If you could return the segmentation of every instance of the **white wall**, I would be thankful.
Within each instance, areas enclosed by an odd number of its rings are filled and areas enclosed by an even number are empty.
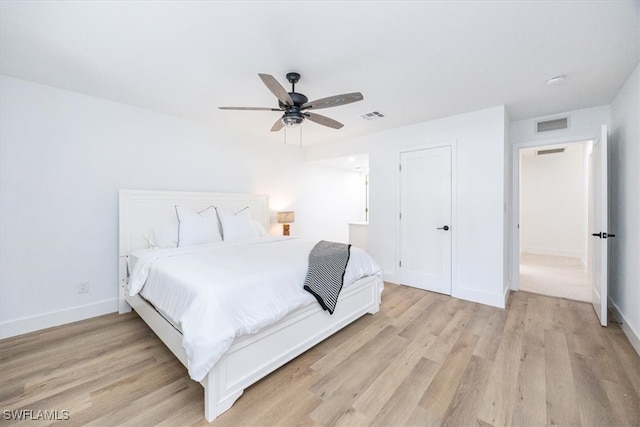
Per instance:
[[[510,139],[512,144],[517,145],[525,143],[530,143],[534,146],[536,142],[547,144],[552,143],[574,141],[584,141],[592,139],[600,134],[601,125],[610,123],[610,106],[599,106],[596,107],[566,112],[553,115],[540,117],[524,120],[510,122]],[[567,129],[541,133],[536,133],[536,122],[561,117],[568,117],[569,121],[569,125]]]
[[[640,262],[638,262],[640,251],[640,66],[638,66],[616,96],[611,106],[611,123],[609,153],[609,231],[617,236],[609,240],[609,299],[618,319],[622,321],[623,329],[640,354]]]
[[[512,147],[510,139],[510,123],[508,115],[505,112],[504,119],[504,183],[503,188],[504,196],[503,213],[504,217],[503,224],[503,292],[506,296],[512,287],[512,276],[513,274],[511,262],[512,254],[512,239],[513,215],[512,202],[513,189],[512,170],[513,166],[511,161],[512,155]]]
[[[291,227],[292,235],[299,235],[311,240],[329,240],[339,242],[348,243],[349,239],[348,222],[359,222],[364,220],[364,200],[365,189],[360,173],[338,168],[318,165],[308,162],[305,166],[305,176],[297,183],[296,200],[296,222]]]
[[[1,235],[0,258],[0,338],[52,326],[117,310],[117,271],[118,189],[140,189],[260,193],[269,195],[272,209],[292,209],[297,211],[302,237],[346,239],[346,223],[351,219],[347,212],[335,212],[316,221],[320,216],[307,216],[307,212],[321,212],[329,200],[328,194],[321,194],[317,200],[301,190],[308,184],[318,193],[322,183],[330,182],[335,200],[349,200],[351,187],[338,185],[341,173],[307,167],[300,148],[275,145],[223,132],[213,127],[101,99],[2,76],[0,82],[0,223]],[[90,293],[77,293],[77,282],[90,281]],[[273,212],[273,232],[281,233]]]
[[[456,146],[454,169],[457,173],[454,189],[454,198],[457,202],[452,225],[453,249],[453,273],[452,294],[456,297],[497,306],[504,306],[504,283],[505,270],[504,225],[506,208],[505,197],[505,129],[505,109],[502,106],[445,118],[339,142],[312,146],[305,149],[307,159],[314,160],[337,157],[369,151],[370,183],[370,251],[383,268],[386,280],[396,281],[398,174],[399,151],[409,147],[434,145],[454,141]]]
[[[565,152],[542,155],[536,155],[538,148],[520,149],[520,252],[580,258],[586,266],[587,225],[586,192],[585,144],[581,143],[564,144]]]

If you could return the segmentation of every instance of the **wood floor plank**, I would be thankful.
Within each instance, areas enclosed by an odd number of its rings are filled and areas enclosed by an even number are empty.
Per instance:
[[[446,300],[446,298],[434,293],[424,293],[416,299],[415,304],[411,305],[407,310],[394,319],[392,318],[393,324],[402,330],[415,320],[419,315],[424,315],[428,318],[430,312],[432,316],[434,311],[433,309],[437,304]],[[385,312],[386,314],[386,307]]]
[[[435,376],[438,370],[438,364],[422,357],[415,365],[412,371],[409,375],[398,388],[396,393],[390,398],[372,422],[372,426],[380,426],[403,425],[410,424],[417,425],[426,425],[421,422],[417,424],[408,421],[413,409],[417,406],[423,391],[427,388]]]
[[[337,427],[367,427],[371,425],[371,419],[354,408],[349,408],[336,422],[334,425]]]
[[[484,327],[479,340],[474,351],[474,355],[481,357],[487,360],[494,360],[500,344],[502,340],[503,332],[506,323],[507,315],[507,311],[499,311],[491,314],[483,326]]]
[[[447,410],[442,419],[442,426],[454,427],[475,425],[480,407],[487,385],[491,369],[492,361],[476,356],[472,354],[470,360]]]
[[[390,290],[387,286],[387,293],[383,293],[382,303],[385,304],[385,314],[390,317],[395,318],[418,301],[412,297],[414,290],[415,289],[407,286],[403,286],[401,287],[392,287]]]
[[[167,353],[167,350],[159,346],[157,338],[136,343],[124,349],[120,348],[115,351],[109,351],[102,357],[92,357],[92,353],[84,360],[80,360],[76,366],[61,365],[60,370],[53,367],[45,369],[52,374],[43,375],[39,373],[35,376],[31,374],[22,380],[23,389],[21,394],[7,397],[4,401],[8,405],[20,402],[24,404],[31,404],[62,392],[80,387],[87,382],[87,372],[91,372],[91,378],[97,378],[110,375],[115,372],[123,372],[132,366],[151,366],[155,364],[154,354],[157,349]],[[56,365],[56,359],[47,359],[46,366]]]
[[[364,329],[363,329],[349,341],[343,343],[335,348],[332,352],[327,354],[314,363],[311,368],[319,372],[329,372],[335,369],[339,365],[345,363],[346,360],[352,359],[359,354],[366,353],[376,346],[371,342],[395,335],[396,328],[389,324],[388,318],[381,316],[377,321],[370,324]]]
[[[616,323],[601,328],[589,304],[512,291],[506,310],[480,305],[429,292],[386,283],[380,313],[365,316],[246,389],[234,406],[211,425],[218,426],[418,426],[437,425],[460,426],[525,426],[542,425],[615,427],[640,425],[640,358]],[[71,418],[59,425],[128,426],[205,426],[202,386],[189,378],[186,370],[135,313],[109,315],[0,341],[0,410],[69,410]],[[35,426],[34,422],[1,419],[1,424]],[[56,423],[37,421],[42,426]]]
[[[557,426],[571,426],[580,424],[574,379],[571,369],[571,362],[565,336],[563,333],[553,330],[546,330],[544,343],[545,359],[546,413],[548,425]]]
[[[514,298],[511,304],[508,317],[503,332],[502,339],[495,358],[490,379],[479,414],[478,418],[487,423],[498,426],[510,425],[516,401],[515,397],[517,393],[516,385],[520,366],[520,358],[522,351],[522,345],[524,330],[527,299],[526,298]]]
[[[546,389],[544,339],[544,330],[543,313],[544,309],[542,297],[530,297],[526,309],[526,316],[520,364],[516,386],[516,402],[511,422],[515,425],[543,425],[547,424],[545,393]]]
[[[622,420],[618,418],[614,408],[611,404],[601,381],[595,374],[595,369],[596,363],[592,357],[575,352],[571,360],[572,370],[576,384],[576,391],[578,407],[582,425],[595,426],[617,426],[622,424]]]
[[[613,364],[624,372],[624,380],[628,382],[633,390],[640,391],[640,363],[638,363],[638,355],[624,333],[618,325],[610,325],[607,329],[607,346],[612,354]]]
[[[395,335],[383,340],[382,334],[379,335],[379,348],[375,350],[368,362],[364,365],[357,359],[351,359],[347,363],[339,365],[334,371],[324,376],[329,380],[322,379],[311,387],[312,391],[324,400],[310,415],[313,420],[323,425],[332,425],[347,411],[352,407],[353,403],[363,391],[370,387],[372,383],[407,346],[408,342],[405,338]],[[397,329],[393,329],[397,334]]]
[[[465,310],[460,310],[455,313],[453,317],[431,345],[427,357],[431,360],[441,364],[448,356],[454,346],[459,339],[463,331],[468,328],[469,322],[473,315],[473,313]]]
[[[184,378],[179,379],[159,388],[137,400],[132,405],[128,405],[125,410],[118,408],[84,423],[86,426],[99,427],[109,424],[114,425],[134,424],[140,416],[145,417],[145,422],[149,422],[150,418],[149,414],[145,414],[146,411],[153,413],[153,424],[157,424],[165,418],[172,412],[178,409],[180,404],[184,404],[183,399],[176,398],[180,393],[185,394],[189,394],[190,389],[188,384]],[[78,422],[78,418],[74,416],[74,422]],[[187,399],[192,398],[188,395]]]
[[[461,334],[445,360],[439,364],[439,370],[418,402],[418,405],[426,409],[429,416],[429,420],[426,420],[429,425],[441,425],[454,398],[467,369],[475,347],[479,337],[471,333]]]
[[[438,336],[458,310],[460,303],[454,299],[443,299],[444,303],[440,304],[438,302],[441,298],[439,295],[431,306],[433,309],[424,310],[415,317],[400,333],[401,336],[411,339],[413,339],[425,329],[432,334]]]
[[[602,385],[607,395],[612,406],[612,408],[622,426],[636,427],[640,425],[640,399],[638,394],[634,393],[625,386],[605,380],[603,380]]]
[[[355,401],[353,407],[364,414],[371,418],[375,417],[386,403],[392,396],[400,385],[408,376],[415,365],[425,355],[426,351],[437,338],[429,333],[424,333],[419,336],[407,346],[407,348],[394,360],[389,365]]]

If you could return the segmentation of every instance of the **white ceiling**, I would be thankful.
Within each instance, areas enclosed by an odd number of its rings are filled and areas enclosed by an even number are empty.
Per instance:
[[[268,132],[279,115],[275,112],[221,111],[216,106],[278,106],[275,98],[258,79],[257,72],[272,74],[288,89],[284,75],[291,70],[303,74],[296,89],[313,99],[354,91],[363,92],[365,100],[359,103],[318,111],[345,124],[340,131],[305,122],[303,140],[306,145],[345,138],[498,105],[505,104],[512,121],[609,103],[640,60],[639,2],[630,0],[584,1],[323,1],[181,2],[135,1],[36,2],[1,1],[1,70],[3,74],[198,121],[282,143],[282,135]],[[560,73],[567,76],[565,84],[548,88],[544,81]],[[376,110],[387,116],[377,121],[364,121],[358,115]]]

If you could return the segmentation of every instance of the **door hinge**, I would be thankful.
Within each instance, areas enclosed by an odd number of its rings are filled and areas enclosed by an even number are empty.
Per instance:
[[[400,221],[402,218],[402,214],[403,213],[399,212],[399,217]]]
[[[399,267],[402,267],[402,262],[403,261],[399,260]]]
[[[400,164],[399,164],[399,171],[400,173],[402,169],[402,165]]]

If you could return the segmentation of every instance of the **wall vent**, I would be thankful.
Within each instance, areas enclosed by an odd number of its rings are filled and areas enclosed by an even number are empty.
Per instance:
[[[552,149],[547,149],[537,150],[536,153],[538,155],[552,154],[559,153],[563,153],[565,150],[565,148],[556,148]]]
[[[371,112],[360,115],[360,117],[366,120],[374,120],[379,119],[385,117],[383,114],[377,111],[372,111],[374,112]]]
[[[568,128],[568,117],[563,117],[565,118],[560,118],[551,120],[541,121],[536,123],[536,131],[537,133],[553,131],[560,130]]]

